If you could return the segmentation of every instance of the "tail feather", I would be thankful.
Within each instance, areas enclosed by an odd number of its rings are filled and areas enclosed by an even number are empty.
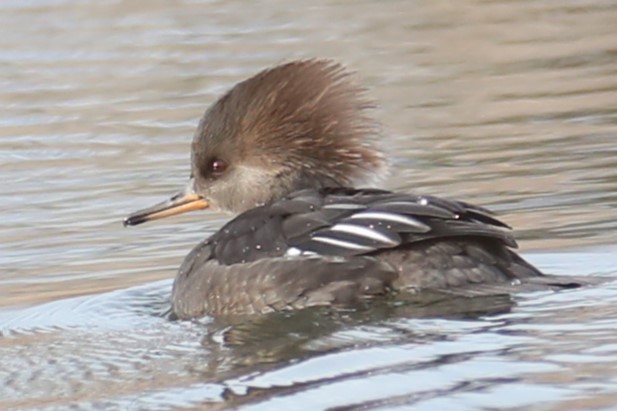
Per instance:
[[[588,286],[597,285],[608,280],[601,277],[581,276],[559,275],[541,275],[539,276],[529,277],[508,282],[487,284],[470,284],[462,287],[444,288],[437,290],[447,294],[465,297],[472,297],[493,296],[497,295],[552,290],[573,289]]]

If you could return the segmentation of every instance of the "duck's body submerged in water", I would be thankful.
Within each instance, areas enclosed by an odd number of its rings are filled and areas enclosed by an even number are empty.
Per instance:
[[[428,289],[472,296],[506,292],[527,285],[570,287],[579,285],[573,278],[545,275],[511,250],[517,246],[508,226],[491,216],[487,210],[464,202],[372,189],[354,189],[355,184],[369,182],[384,171],[387,161],[376,145],[376,125],[365,113],[370,106],[342,66],[324,59],[292,62],[268,69],[238,84],[223,96],[206,112],[199,125],[192,144],[192,174],[186,190],[165,202],[133,214],[125,220],[125,225],[133,225],[174,214],[208,207],[240,214],[216,233],[193,249],[182,265],[175,280],[172,296],[173,311],[180,319],[207,315],[264,313],[319,305],[344,304],[397,290],[415,292]]]

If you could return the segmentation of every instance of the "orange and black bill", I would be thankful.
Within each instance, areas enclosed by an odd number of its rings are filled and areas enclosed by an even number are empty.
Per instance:
[[[208,208],[209,204],[204,198],[191,191],[185,191],[172,196],[169,200],[162,202],[153,206],[133,213],[126,217],[123,222],[124,226],[132,226],[141,224],[145,222],[191,211]]]

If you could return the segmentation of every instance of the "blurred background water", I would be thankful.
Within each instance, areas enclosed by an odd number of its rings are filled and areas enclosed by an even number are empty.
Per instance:
[[[307,5],[280,1],[149,1],[8,0],[0,3],[0,217],[0,409],[194,409],[335,410],[535,409],[542,410],[613,409],[617,406],[617,290],[615,283],[559,293],[536,293],[478,302],[436,301],[385,302],[351,312],[312,311],[241,321],[170,322],[163,318],[175,270],[193,245],[221,225],[229,217],[214,213],[192,214],[134,229],[123,229],[120,221],[129,212],[160,201],[183,185],[189,173],[189,144],[201,113],[228,87],[267,66],[295,58],[331,57],[347,65],[380,105],[374,114],[383,124],[383,144],[392,155],[393,171],[387,188],[457,198],[487,206],[516,228],[525,256],[547,272],[615,277],[617,262],[617,3],[608,0],[532,1],[354,1],[316,0]]]

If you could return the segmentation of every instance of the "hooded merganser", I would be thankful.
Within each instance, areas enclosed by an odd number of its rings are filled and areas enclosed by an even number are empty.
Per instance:
[[[380,190],[349,188],[360,182],[366,182],[385,171],[386,159],[376,145],[377,127],[365,113],[371,105],[364,97],[364,90],[353,83],[343,66],[329,60],[305,60],[291,62],[267,69],[236,85],[207,110],[200,122],[192,143],[192,173],[186,189],[165,202],[135,213],[124,219],[124,225],[132,225],[192,210],[211,208],[240,214],[193,249],[180,267],[172,290],[172,308],[178,318],[192,318],[207,315],[263,313],[322,305],[346,304],[394,290],[415,292],[425,289],[456,293],[469,296],[502,293],[523,284],[536,284],[559,287],[580,285],[571,279],[543,274],[513,251],[517,246],[508,226],[495,218],[486,209],[460,201]]]

